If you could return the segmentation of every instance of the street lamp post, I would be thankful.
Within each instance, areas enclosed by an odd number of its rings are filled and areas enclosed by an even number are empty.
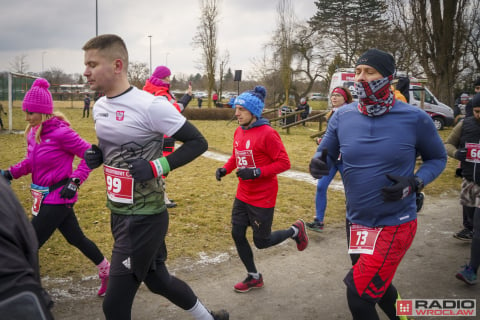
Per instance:
[[[96,36],[98,36],[98,0],[96,0]]]
[[[44,72],[44,55],[48,52],[44,51],[42,53],[42,75]]]
[[[148,35],[149,39],[150,47],[149,46],[150,53],[150,57],[149,55],[150,61],[150,74],[152,74],[152,56],[151,41],[152,36],[150,35]]]

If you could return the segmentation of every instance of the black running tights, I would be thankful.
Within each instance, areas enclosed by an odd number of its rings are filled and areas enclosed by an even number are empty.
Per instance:
[[[354,320],[378,320],[379,317],[375,308],[376,304],[372,301],[369,301],[362,298],[355,292],[351,289],[347,287],[347,298],[348,304]],[[380,307],[388,317],[390,319],[397,319],[396,314],[396,301],[398,294],[396,288],[391,284],[387,289],[385,293],[378,303]]]
[[[103,310],[107,320],[131,320],[131,311],[135,295],[141,283],[132,273],[118,276],[110,276],[108,286],[108,293],[105,297],[103,303]],[[144,282],[151,292],[163,296],[176,305],[185,310],[189,310],[194,307],[197,301],[197,297],[189,286],[183,281],[169,274],[165,266],[157,264],[157,270],[149,272]]]
[[[100,264],[103,260],[104,256],[93,241],[87,238],[80,227],[72,206],[68,205],[42,205],[37,216],[34,216],[31,222],[36,233],[40,249],[47,240],[48,240],[57,228],[68,242],[70,244],[77,248],[89,259],[96,265]]]
[[[232,237],[234,241],[240,258],[247,270],[246,272],[257,273],[257,270],[254,261],[253,253],[250,245],[246,237],[247,226],[244,226],[233,224],[232,229]],[[253,238],[255,245],[258,249],[264,249],[275,245],[282,242],[293,235],[294,231],[290,228],[273,232],[272,232],[268,238],[263,238],[257,237],[254,233]]]

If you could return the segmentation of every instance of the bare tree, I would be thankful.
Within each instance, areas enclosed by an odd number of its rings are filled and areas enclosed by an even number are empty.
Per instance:
[[[284,89],[284,104],[289,105],[289,95],[292,79],[292,72],[291,65],[293,58],[293,45],[294,29],[296,21],[293,7],[290,0],[279,0],[277,7],[277,29],[275,33],[273,46],[274,46],[275,53],[278,57],[280,62],[280,74]]]
[[[407,0],[392,0],[390,7],[395,10],[394,23],[400,28],[396,29],[402,33],[403,37],[410,50],[414,51],[434,93],[440,100],[453,105],[454,101],[454,88],[457,78],[466,65],[467,38],[472,27],[471,23],[465,20],[465,14],[471,2],[467,0]]]
[[[469,36],[467,41],[468,41],[467,53],[472,61],[472,68],[474,68],[473,72],[478,76],[480,75],[480,16],[480,2],[474,1],[468,16],[467,15],[466,23],[471,23],[471,28]]]
[[[222,56],[221,56],[219,64],[219,83],[218,90],[219,98],[220,100],[224,89],[224,75],[226,71],[226,69],[230,59],[229,51],[227,49]]]
[[[18,56],[15,56],[14,61],[9,63],[10,65],[10,71],[14,72],[19,73],[25,74],[28,70],[29,69],[29,65],[26,60],[27,56],[27,54],[22,54]]]
[[[42,75],[52,86],[55,85],[66,84],[75,83],[75,79],[73,78],[71,74],[69,75],[65,73],[62,69],[54,67],[53,67],[43,72]]]
[[[293,74],[303,82],[306,84],[301,92],[297,89],[295,93],[296,99],[306,96],[312,89],[315,82],[319,79],[326,80],[325,76],[326,62],[328,54],[319,48],[325,43],[325,42],[318,33],[307,25],[302,25],[300,24],[296,26],[294,39],[293,42],[293,55],[298,64],[293,69]]]
[[[145,83],[146,79],[148,79],[150,74],[149,72],[149,68],[146,63],[142,62],[131,61],[133,62],[129,62],[128,71],[128,75],[127,75],[130,83],[138,88],[142,89]]]
[[[194,46],[198,47],[202,49],[202,65],[207,77],[207,86],[208,98],[207,107],[212,107],[211,101],[212,93],[215,86],[215,77],[217,58],[217,25],[219,13],[219,0],[200,0],[200,10],[201,14],[200,19],[200,23],[197,29],[193,42]]]

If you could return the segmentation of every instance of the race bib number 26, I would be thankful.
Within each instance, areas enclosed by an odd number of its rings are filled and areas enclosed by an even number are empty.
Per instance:
[[[128,169],[121,169],[108,166],[104,165],[104,169],[105,179],[107,190],[107,196],[111,201],[120,203],[124,203],[133,204],[133,188],[134,184],[133,182],[133,178],[130,174]]]
[[[243,151],[236,150],[235,155],[236,153],[237,167],[238,168],[255,168],[255,162],[253,156],[252,150],[241,150]]]

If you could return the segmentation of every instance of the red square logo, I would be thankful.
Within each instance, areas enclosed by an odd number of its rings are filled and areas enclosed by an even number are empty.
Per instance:
[[[413,315],[413,305],[412,300],[397,300],[396,303],[396,308],[397,316],[408,316]]]
[[[124,111],[116,111],[116,120],[119,121],[123,121],[124,119]]]

